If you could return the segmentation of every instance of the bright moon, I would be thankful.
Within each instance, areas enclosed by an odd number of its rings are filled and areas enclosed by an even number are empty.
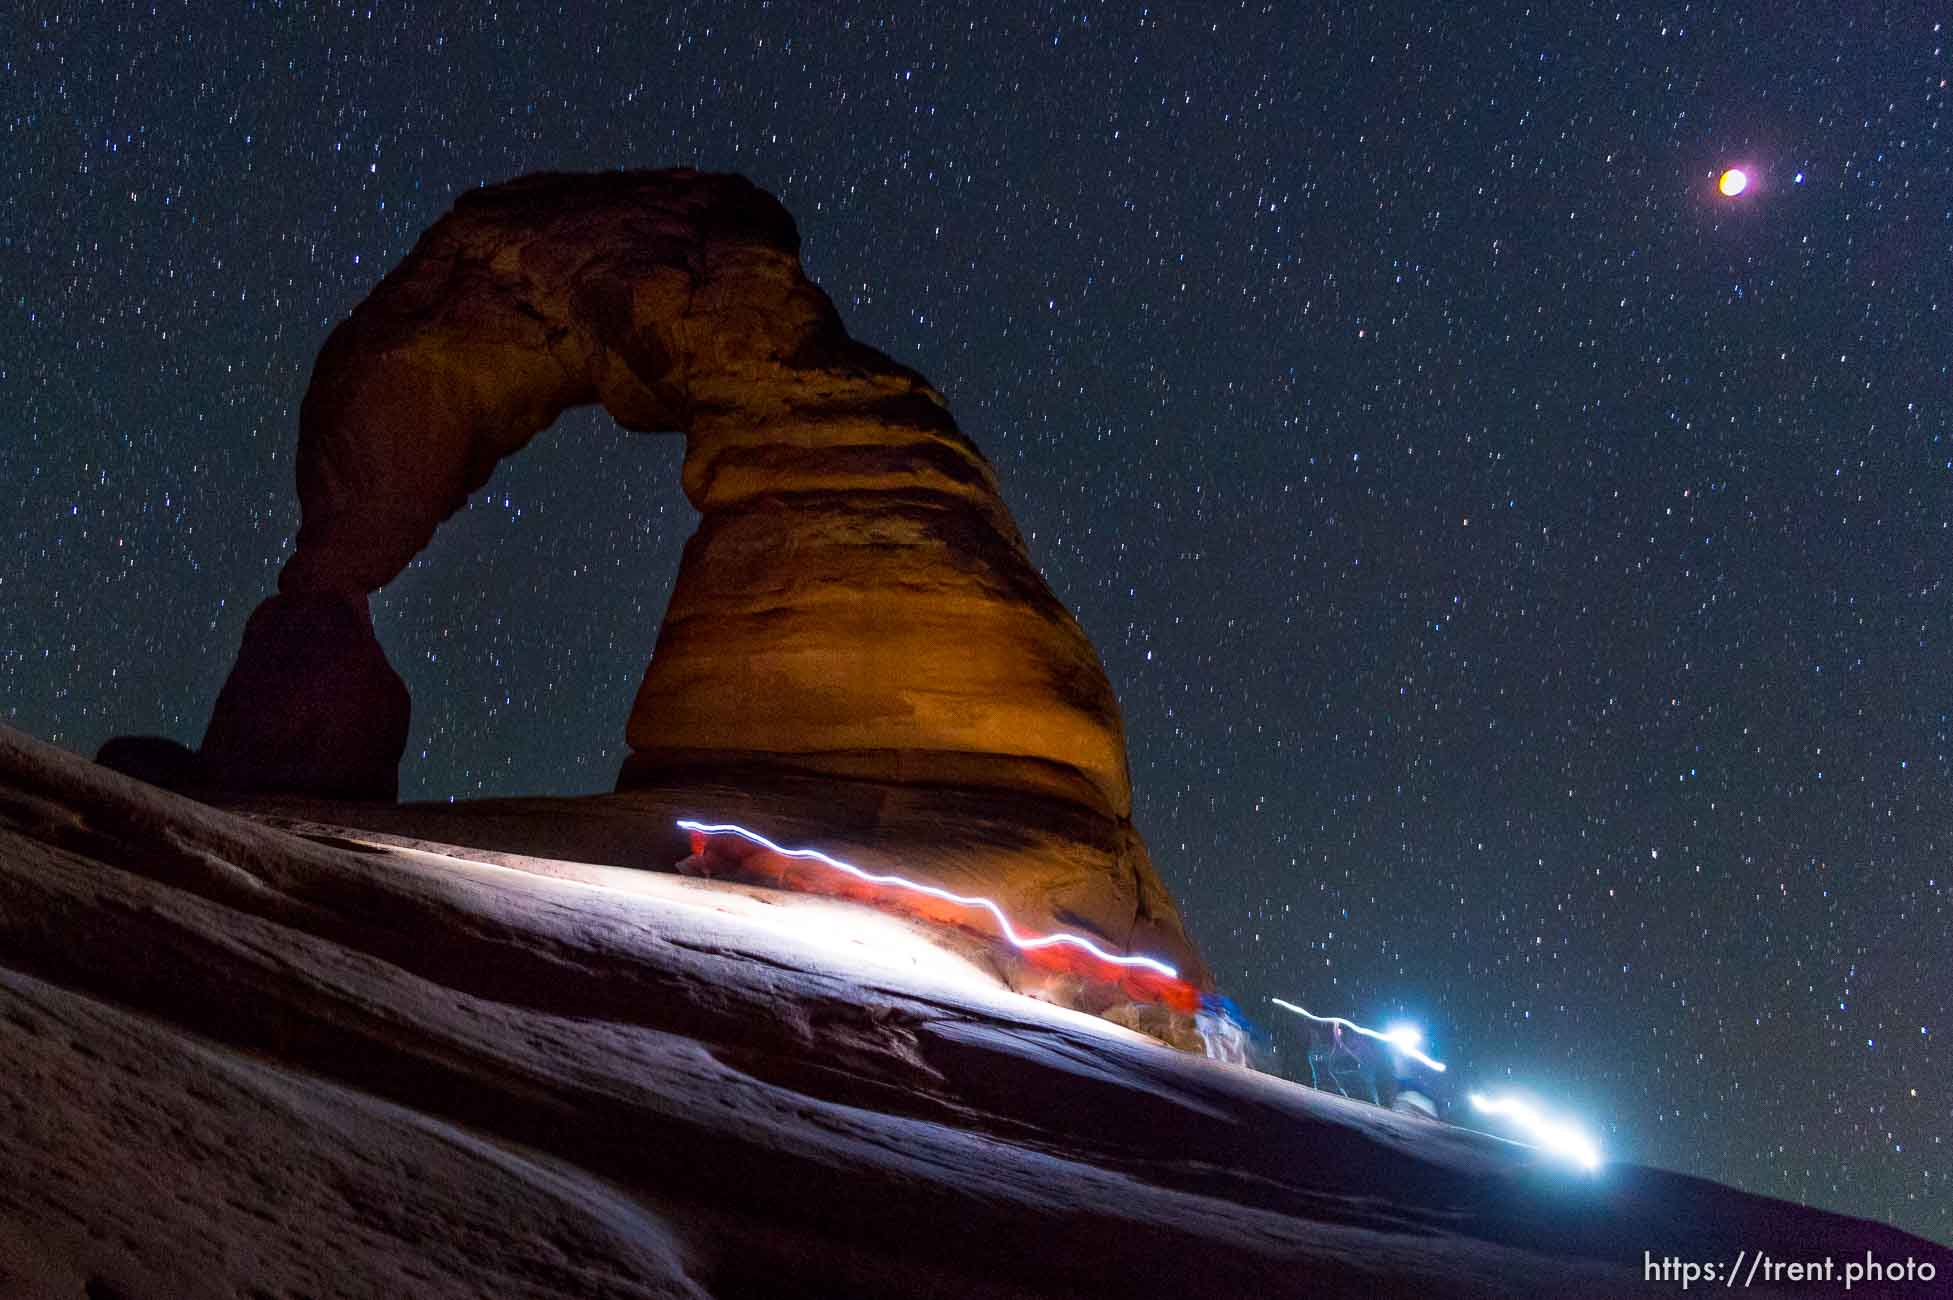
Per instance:
[[[1718,181],[1718,189],[1725,197],[1734,197],[1741,194],[1747,188],[1749,179],[1744,171],[1732,168],[1723,172]]]

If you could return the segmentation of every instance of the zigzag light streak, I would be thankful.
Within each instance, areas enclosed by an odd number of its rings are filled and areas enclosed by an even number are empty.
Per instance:
[[[993,918],[1004,938],[1019,950],[1032,950],[1061,945],[1075,946],[1112,965],[1149,969],[1171,979],[1178,979],[1176,968],[1146,956],[1113,954],[1082,937],[1063,932],[1040,936],[1021,936],[997,904],[986,898],[960,895],[900,876],[875,874],[815,849],[787,849],[752,831],[733,824],[709,824],[683,818],[676,823],[681,829],[704,834],[734,834],[781,856],[820,862],[871,884],[893,886],[962,906],[984,910]]]
[[[1316,1015],[1302,1007],[1279,998],[1270,998],[1275,1004],[1318,1023],[1341,1025],[1361,1034],[1387,1043],[1417,1060],[1428,1068],[1441,1073],[1448,1067],[1419,1050],[1415,1032],[1398,1029],[1387,1032],[1380,1032],[1341,1017]]]
[[[1603,1161],[1595,1143],[1571,1124],[1543,1115],[1527,1102],[1513,1097],[1486,1097],[1474,1092],[1469,1098],[1476,1109],[1487,1114],[1508,1117],[1537,1145],[1554,1154],[1572,1159],[1589,1170],[1597,1169]]]

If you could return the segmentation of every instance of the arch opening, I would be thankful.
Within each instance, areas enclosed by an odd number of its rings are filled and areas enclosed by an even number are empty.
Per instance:
[[[684,540],[699,518],[678,487],[682,440],[627,432],[599,408],[574,408],[498,468],[487,486],[437,530],[428,548],[371,600],[376,635],[414,700],[398,793],[401,801],[534,795],[583,795],[612,789],[625,754],[624,728],[652,639],[675,582]]]

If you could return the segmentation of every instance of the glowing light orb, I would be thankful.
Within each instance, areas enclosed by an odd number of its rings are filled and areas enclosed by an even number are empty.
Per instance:
[[[1726,197],[1733,198],[1741,194],[1748,188],[1749,178],[1746,172],[1739,168],[1733,168],[1723,171],[1718,180],[1718,190]]]
[[[1423,1041],[1422,1032],[1416,1025],[1404,1023],[1390,1025],[1384,1035],[1385,1040],[1407,1051],[1412,1051],[1421,1048]]]
[[[1317,1015],[1298,1005],[1277,997],[1270,997],[1271,1002],[1315,1022],[1340,1026],[1362,1035],[1390,1044],[1435,1072],[1444,1073],[1447,1068],[1445,1064],[1432,1058],[1421,1050],[1422,1032],[1414,1026],[1406,1024],[1395,1025],[1387,1031],[1380,1031],[1361,1025],[1342,1017]]]

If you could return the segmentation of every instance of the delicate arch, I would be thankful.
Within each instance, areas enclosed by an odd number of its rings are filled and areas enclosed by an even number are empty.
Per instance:
[[[796,227],[778,202],[738,177],[669,171],[530,177],[466,195],[327,339],[302,406],[297,472],[303,523],[276,595],[255,613],[202,750],[219,785],[390,797],[406,732],[406,693],[372,636],[366,596],[396,576],[494,469],[570,406],[598,401],[627,429],[685,434],[684,490],[701,515],[629,720],[624,785],[654,782],[664,770],[765,760],[816,773],[1022,791],[1061,798],[1123,822],[1131,807],[1120,713],[1093,647],[1033,567],[988,465],[923,378],[848,337],[829,299],[801,273]]]

